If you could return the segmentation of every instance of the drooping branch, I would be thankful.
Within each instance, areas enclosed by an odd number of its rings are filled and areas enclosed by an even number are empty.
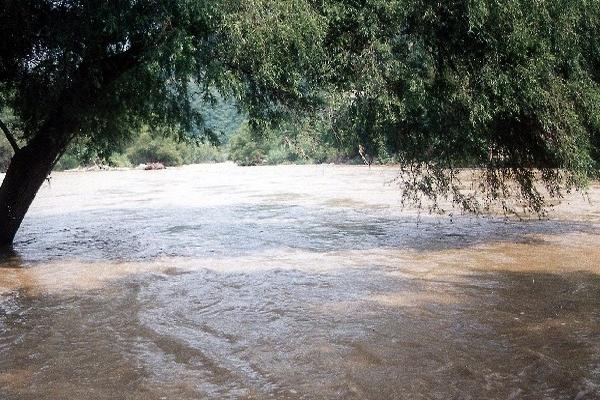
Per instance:
[[[4,133],[15,153],[17,153],[20,149],[16,141],[16,140],[8,128],[2,120],[0,120],[0,128]]]

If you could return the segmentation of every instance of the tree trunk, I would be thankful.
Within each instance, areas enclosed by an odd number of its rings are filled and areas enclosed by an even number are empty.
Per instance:
[[[45,134],[37,135],[25,146],[14,154],[0,188],[0,249],[10,247],[25,216],[39,189],[52,169],[56,160],[65,148],[69,141],[65,132],[60,132],[58,136],[52,136],[51,132],[56,130],[52,129]]]
[[[70,87],[66,89],[57,102],[58,106],[50,115],[41,128],[26,146],[16,151],[0,188],[0,249],[11,246],[15,236],[35,196],[57,160],[79,129],[78,114],[94,109],[94,102],[104,90],[120,78],[123,74],[137,66],[141,55],[147,47],[132,45],[127,51],[99,59],[89,63],[83,62]]]

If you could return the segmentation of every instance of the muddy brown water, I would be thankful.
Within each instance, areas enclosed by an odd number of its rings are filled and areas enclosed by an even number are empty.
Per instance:
[[[565,199],[549,220],[512,221],[490,218],[417,216],[414,210],[401,210],[398,189],[386,183],[396,175],[394,169],[328,166],[292,166],[241,168],[226,164],[177,168],[160,171],[55,172],[51,187],[44,185],[18,235],[14,251],[0,260],[0,399],[205,399],[600,399],[600,186],[590,188],[590,202],[576,194]]]

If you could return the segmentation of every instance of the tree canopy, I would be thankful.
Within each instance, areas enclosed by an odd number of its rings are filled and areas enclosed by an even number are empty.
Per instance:
[[[411,0],[381,1],[331,2],[326,19],[331,22],[326,42],[336,56],[336,76],[354,95],[340,118],[340,129],[346,129],[348,139],[366,143],[373,149],[398,155],[410,167],[401,183],[408,196],[420,192],[435,198],[441,194],[468,208],[480,208],[487,201],[518,199],[531,209],[540,213],[544,206],[544,195],[560,196],[561,190],[583,186],[597,174],[600,144],[600,38],[600,3],[596,1],[546,0],[520,0],[505,2],[482,0],[453,0],[447,1]],[[463,166],[481,167],[485,170],[479,187],[469,193],[458,189],[454,168]]]
[[[598,171],[600,136],[600,9],[598,0],[516,0],[504,2],[486,0],[157,0],[0,0],[0,108],[12,118],[0,126],[16,151],[0,191],[0,219],[6,232],[0,241],[10,242],[40,184],[72,139],[84,137],[91,146],[110,149],[143,124],[172,128],[173,133],[193,130],[210,139],[212,130],[206,129],[198,102],[211,102],[216,94],[233,101],[247,113],[256,132],[269,121],[319,115],[340,143],[364,146],[368,152],[392,154],[408,168],[400,181],[408,198],[416,199],[421,192],[435,199],[446,196],[467,209],[481,209],[479,191],[491,202],[514,197],[536,212],[544,208],[543,192],[558,197],[564,189],[583,187]],[[462,166],[480,167],[484,172],[480,185],[472,191],[460,190],[455,169]]]
[[[141,123],[193,126],[202,126],[202,112],[191,105],[199,98],[211,99],[215,89],[253,109],[266,102],[271,106],[282,100],[290,101],[303,95],[303,85],[313,69],[313,53],[318,50],[319,41],[314,39],[323,31],[321,18],[303,1],[198,1],[190,0],[168,1],[16,1],[4,0],[0,33],[5,39],[1,46],[0,77],[3,106],[9,106],[19,118],[20,124],[17,128],[21,139],[30,139],[58,108],[76,121],[78,134],[87,135],[99,141],[111,142]]]

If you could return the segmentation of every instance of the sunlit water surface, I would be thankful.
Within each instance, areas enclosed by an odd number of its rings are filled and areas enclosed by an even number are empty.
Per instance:
[[[592,187],[588,201],[579,195],[568,196],[548,221],[507,222],[500,218],[432,217],[401,209],[398,189],[390,183],[396,173],[393,168],[294,166],[240,168],[225,164],[152,171],[55,172],[51,187],[45,184],[19,232],[14,253],[0,260],[0,399],[264,399],[595,399],[600,398],[600,187]]]

